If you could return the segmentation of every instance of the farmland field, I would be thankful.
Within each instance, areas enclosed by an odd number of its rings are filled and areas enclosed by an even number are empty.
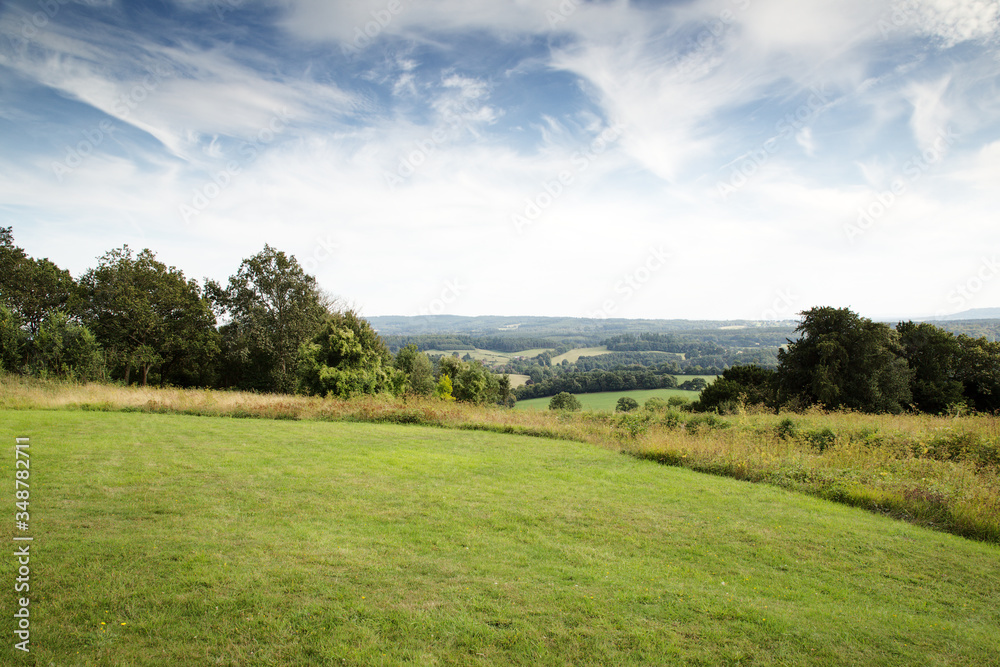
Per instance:
[[[652,390],[627,390],[615,392],[603,392],[575,395],[580,402],[584,410],[603,410],[614,411],[619,398],[626,396],[634,398],[642,405],[650,398],[655,397],[666,399],[677,395],[692,401],[697,400],[700,392],[671,389],[654,389]],[[526,410],[547,410],[552,397],[529,399],[517,402],[515,407]],[[717,376],[675,375],[678,384],[697,378],[701,378],[710,383]]]
[[[599,347],[583,348],[577,348],[552,358],[552,365],[561,364],[564,359],[570,363],[574,363],[582,357],[597,356],[609,353],[608,347],[604,346]]]
[[[614,411],[619,397],[632,397],[642,406],[649,398],[656,397],[667,399],[676,395],[692,401],[697,400],[700,392],[675,389],[654,389],[650,390],[628,390],[582,394],[574,394],[585,410],[597,410]],[[515,404],[516,408],[524,410],[547,410],[552,397],[544,397],[519,401]]]
[[[55,410],[0,410],[0,433],[10,444],[15,434],[31,436],[32,517],[37,560],[32,560],[32,648],[39,665],[369,665],[762,664],[992,664],[1000,647],[1000,549],[779,489],[657,465],[594,446],[568,441],[424,427]],[[11,586],[0,614],[10,625],[14,606]],[[1,566],[7,582],[13,581],[16,562],[7,557]],[[13,480],[13,455],[1,468]],[[0,651],[10,657],[10,640]]]

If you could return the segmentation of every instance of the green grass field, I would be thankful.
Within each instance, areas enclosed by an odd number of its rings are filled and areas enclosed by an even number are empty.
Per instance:
[[[74,665],[455,665],[863,664],[994,665],[1000,644],[1000,549],[795,493],[663,466],[577,442],[425,427],[81,411],[0,410],[0,435],[8,444],[2,473],[14,488],[13,436],[31,435],[32,649],[30,662],[12,658],[13,586],[5,584],[3,664]],[[8,555],[0,566],[7,584],[12,583],[17,561]]]
[[[665,399],[674,396],[680,396],[692,401],[697,400],[699,392],[670,389],[656,389],[652,390],[629,390],[614,392],[604,392],[575,395],[580,402],[584,410],[597,410],[614,411],[619,398],[626,396],[634,398],[642,406],[648,398],[657,397]],[[529,410],[547,410],[552,397],[544,397],[519,401],[515,405],[516,409]]]
[[[656,397],[667,399],[673,396],[679,396],[692,401],[697,400],[700,392],[687,391],[674,389],[656,389],[654,390],[635,390],[615,392],[604,392],[575,395],[581,403],[584,410],[597,410],[614,411],[619,398],[626,396],[634,398],[642,406],[649,398]],[[516,407],[523,410],[547,410],[551,397],[531,399],[516,402]],[[699,377],[710,383],[717,376],[676,375],[676,380],[680,383]]]
[[[580,357],[597,356],[609,353],[606,346],[599,347],[583,348],[576,348],[565,353],[552,358],[552,365],[561,364],[564,359],[571,363],[575,363]]]

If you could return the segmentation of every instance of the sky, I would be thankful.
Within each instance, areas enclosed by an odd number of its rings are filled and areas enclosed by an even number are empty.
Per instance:
[[[12,226],[16,244],[80,276],[113,247],[148,248],[190,278],[224,280],[267,244],[294,256],[322,287],[370,316],[428,314],[713,319],[791,319],[812,306],[850,307],[869,318],[922,317],[1000,305],[1000,4],[995,0],[343,0],[0,0],[0,226]]]

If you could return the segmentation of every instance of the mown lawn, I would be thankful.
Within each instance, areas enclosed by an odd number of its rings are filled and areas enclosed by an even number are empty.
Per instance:
[[[13,586],[2,598],[8,640],[0,651],[4,664],[75,665],[454,665],[859,664],[982,665],[994,663],[1000,644],[1000,547],[947,535],[784,490],[667,467],[576,442],[424,427],[99,412],[21,410],[0,412],[0,436],[9,443],[2,473],[13,481],[13,437],[30,435],[33,526],[31,662],[12,658]],[[17,564],[9,556],[0,566],[9,584]]]

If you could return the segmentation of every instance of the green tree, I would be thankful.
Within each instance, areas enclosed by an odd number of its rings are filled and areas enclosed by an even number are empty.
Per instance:
[[[560,411],[578,411],[582,409],[582,405],[576,397],[567,392],[562,392],[553,396],[549,403],[549,410]]]
[[[621,412],[629,412],[638,408],[639,406],[638,402],[633,398],[629,397],[622,397],[618,399],[616,406],[616,411]]]
[[[193,379],[207,385],[211,378],[207,374],[214,364],[218,351],[218,334],[215,328],[215,318],[197,283],[185,279],[182,271],[159,262],[152,251],[145,249],[136,256],[127,245],[107,253],[99,259],[99,265],[85,273],[80,282],[84,292],[82,311],[83,322],[94,334],[106,353],[107,362],[112,373],[130,383],[132,369],[138,370],[140,383],[146,386],[153,370],[158,368],[160,382],[173,381],[184,384]]]
[[[0,304],[0,371],[14,372],[22,369],[24,362],[24,350],[27,340],[27,336],[18,317],[4,304]]]
[[[218,314],[229,321],[222,327],[225,384],[252,390],[292,393],[298,384],[297,363],[300,346],[312,339],[323,324],[327,311],[315,278],[305,273],[295,258],[266,245],[261,252],[243,261],[236,275],[231,277],[225,289],[210,280],[205,289]]]
[[[0,302],[16,316],[32,335],[37,333],[46,317],[57,311],[67,312],[76,307],[78,287],[68,271],[60,269],[48,259],[33,259],[27,256],[24,250],[14,245],[11,227],[0,228]]]
[[[965,401],[963,382],[958,377],[963,348],[953,334],[929,323],[916,324],[910,321],[899,323],[896,328],[899,333],[902,352],[913,373],[911,385],[912,401],[918,410],[935,414],[944,413],[951,406]]]
[[[103,374],[104,359],[95,336],[84,326],[71,320],[66,314],[57,311],[44,320],[35,336],[30,340],[28,358],[29,369],[32,374],[44,377],[60,377],[86,381],[99,379]]]
[[[695,411],[712,411],[725,412],[732,411],[740,401],[748,405],[758,405],[776,408],[777,372],[754,365],[734,366],[726,370],[702,391],[698,399],[692,406]]]
[[[961,351],[958,366],[958,379],[963,383],[963,392],[970,406],[981,412],[994,413],[1000,410],[1000,342],[992,342],[982,338],[972,338],[961,334],[957,339]]]
[[[847,308],[817,307],[802,313],[804,319],[795,330],[802,335],[779,352],[778,386],[783,400],[793,399],[809,404],[819,403],[831,409],[848,408],[866,412],[900,413],[911,401],[910,381],[912,373],[902,355],[898,333],[887,325],[862,318]]]
[[[436,397],[445,401],[454,401],[455,399],[453,395],[453,385],[450,376],[443,374],[439,377],[435,390],[435,395]]]
[[[398,352],[394,361],[394,367],[404,374],[406,381],[405,392],[420,395],[429,395],[433,393],[435,388],[435,383],[433,375],[433,367],[427,355],[419,351],[415,344],[409,344]]]
[[[352,310],[329,314],[320,329],[311,340],[300,347],[298,367],[300,391],[308,394],[346,398],[365,394],[400,393],[405,379],[402,373],[393,367],[391,354],[369,323]]]

